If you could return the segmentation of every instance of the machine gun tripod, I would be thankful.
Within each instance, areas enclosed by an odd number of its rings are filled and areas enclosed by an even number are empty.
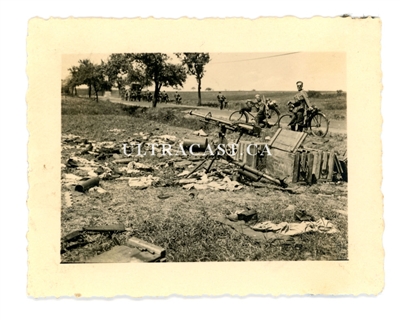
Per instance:
[[[219,126],[220,129],[218,135],[218,143],[217,147],[213,144],[212,153],[208,156],[185,177],[187,178],[197,171],[211,158],[211,161],[206,169],[206,173],[209,173],[212,166],[215,160],[222,159],[237,166],[242,170],[256,176],[259,180],[263,178],[276,184],[284,188],[288,186],[284,179],[275,178],[253,168],[243,164],[237,161],[230,156],[226,147],[227,143],[226,134],[228,129],[234,132],[239,132],[239,136],[236,142],[236,146],[244,134],[260,137],[261,128],[255,125],[231,122],[220,119],[213,118],[210,112],[204,116],[190,111],[189,115],[194,115],[203,118],[202,122],[209,123],[213,123]]]

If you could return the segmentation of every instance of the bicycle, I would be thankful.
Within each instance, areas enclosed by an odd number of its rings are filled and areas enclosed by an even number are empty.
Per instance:
[[[306,129],[311,132],[314,136],[325,137],[328,132],[329,128],[329,119],[317,108],[315,106],[312,110],[308,110],[304,119],[304,124],[302,130]],[[288,126],[295,114],[292,112],[293,108],[289,107],[289,113],[283,114],[279,119],[278,123],[278,127],[284,129],[289,129],[293,131],[297,131],[296,128],[297,124],[292,125]]]
[[[229,120],[235,122],[255,122],[255,115],[251,113],[252,107],[254,106],[254,102],[248,101],[246,103],[246,108],[244,108],[240,110],[234,112],[230,115]],[[270,126],[274,126],[277,124],[280,117],[280,112],[278,109],[278,105],[275,103],[277,102],[273,102],[268,104],[267,119],[268,123]]]

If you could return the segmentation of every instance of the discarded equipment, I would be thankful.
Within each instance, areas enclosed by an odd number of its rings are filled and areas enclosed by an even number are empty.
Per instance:
[[[254,125],[239,123],[235,123],[223,120],[212,118],[211,112],[204,116],[199,114],[193,113],[191,110],[190,114],[204,118],[204,122],[213,122],[220,126],[219,136],[218,147],[222,147],[225,151],[222,155],[217,151],[217,147],[214,146],[214,149],[211,156],[206,156],[204,160],[191,171],[186,177],[187,178],[202,167],[206,161],[211,160],[206,170],[206,174],[209,172],[215,160],[222,159],[237,166],[244,171],[250,172],[252,174],[258,177],[258,181],[259,179],[264,178],[271,182],[275,183],[284,188],[285,188],[289,185],[285,182],[286,176],[282,179],[273,177],[272,176],[257,170],[251,167],[236,160],[228,154],[225,145],[226,137],[225,139],[226,130],[230,130],[234,131],[239,132],[239,136],[236,143],[237,144],[243,134],[254,136],[259,136],[261,131],[260,127]]]
[[[205,151],[207,147],[208,143],[208,139],[207,138],[199,137],[195,137],[197,138],[184,139],[182,145],[184,149],[189,149],[189,151],[191,147],[191,151],[198,152]]]
[[[96,177],[89,179],[80,183],[81,184],[76,185],[75,190],[76,191],[80,192],[84,192],[91,188],[95,186],[99,186],[100,179],[99,177]]]
[[[126,245],[113,247],[112,249],[94,257],[86,261],[86,263],[133,263],[156,262],[166,262],[166,252],[163,248],[140,239],[132,237],[127,241]]]
[[[280,186],[287,189],[288,185],[285,181],[287,177],[279,178],[275,178],[263,172],[249,166],[245,164],[243,164],[229,156],[230,155],[226,155],[225,157],[227,161],[239,167],[240,168],[239,173],[243,173],[248,177],[254,181],[258,181],[262,179],[263,178]]]
[[[298,182],[305,181],[309,183],[309,184],[319,182],[326,182],[336,180],[342,180],[347,181],[347,167],[345,163],[339,160],[337,154],[334,152],[312,151],[303,150],[303,152],[297,152],[294,159],[293,176],[292,182]]]
[[[200,114],[190,111],[189,114],[192,115],[203,118],[202,122],[208,123],[212,123],[219,126],[224,133],[228,130],[235,132],[239,132],[239,136],[236,142],[237,144],[240,139],[244,134],[252,136],[259,137],[261,132],[261,128],[253,124],[237,122],[233,122],[216,118],[213,118],[211,112],[205,115]]]
[[[247,159],[247,162],[254,168],[263,167],[268,174],[275,176],[286,176],[287,180],[294,183],[301,182],[305,182],[311,184],[318,182],[325,182],[339,180],[347,181],[347,164],[339,159],[335,152],[325,152],[317,150],[304,149],[300,147],[307,135],[307,133],[284,130],[280,128],[270,140],[269,145],[271,155],[262,158],[252,159]],[[248,147],[244,144],[243,148]]]

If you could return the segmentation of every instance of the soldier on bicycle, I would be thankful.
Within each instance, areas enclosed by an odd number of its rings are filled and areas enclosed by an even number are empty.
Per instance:
[[[303,89],[303,81],[298,81],[296,82],[298,93],[294,96],[294,100],[288,101],[287,105],[288,105],[290,109],[293,108],[292,111],[294,115],[288,126],[290,126],[293,131],[295,130],[296,123],[298,127],[296,130],[302,132],[303,128],[305,119],[308,110],[313,110],[313,107],[309,101],[307,93]]]
[[[259,94],[255,94],[255,101],[249,100],[245,101],[247,102],[251,102],[251,105],[256,108],[257,114],[256,112],[255,120],[257,125],[262,127],[266,126],[268,128],[273,127],[268,123],[267,119],[269,108],[268,106],[269,100],[266,102],[262,101],[262,100]],[[252,111],[247,109],[246,107],[242,109],[244,109],[247,111]]]

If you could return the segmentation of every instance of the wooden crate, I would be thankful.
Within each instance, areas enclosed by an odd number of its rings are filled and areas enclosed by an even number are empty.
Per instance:
[[[258,166],[262,167],[265,172],[274,177],[281,179],[287,178],[288,181],[291,181],[293,179],[294,169],[296,154],[280,150],[281,149],[270,148],[271,155],[263,157],[264,158],[259,158]]]
[[[317,151],[307,152],[303,152],[298,152],[295,157],[295,162],[293,168],[294,169],[292,182],[299,182],[304,181],[310,184],[317,182],[332,181],[334,176],[340,179],[344,171],[339,161],[335,152],[329,152]]]
[[[243,141],[238,143],[238,148],[234,157],[234,159],[255,169],[257,168],[257,165],[259,161],[258,158],[258,152],[264,150],[267,143],[258,143],[246,141]],[[266,154],[265,157],[267,156]]]
[[[279,128],[269,142],[270,147],[284,151],[295,153],[305,139],[308,133],[303,132],[299,132],[288,130],[284,130],[281,128]]]

